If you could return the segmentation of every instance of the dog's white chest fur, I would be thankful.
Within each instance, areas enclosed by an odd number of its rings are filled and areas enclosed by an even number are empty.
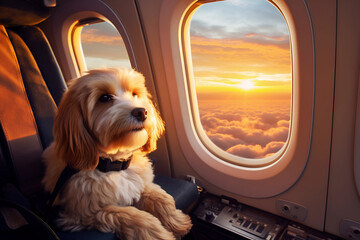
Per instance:
[[[118,202],[118,205],[122,205],[127,206],[131,205],[135,202],[139,201],[139,200],[144,189],[144,183],[141,177],[131,169],[126,169],[128,170],[118,172],[102,173],[101,172],[98,174],[109,174],[107,180],[113,182],[114,186],[114,190],[116,194],[116,198]]]
[[[89,171],[82,171],[75,175],[70,179],[71,183],[68,186],[68,190],[77,195],[79,200],[88,199],[96,199],[99,201],[93,201],[88,204],[100,205],[100,207],[105,205],[114,204],[121,206],[129,206],[138,201],[144,189],[144,181],[133,169],[129,168],[122,171],[113,171],[104,173],[97,170]],[[74,201],[73,198],[68,200]]]

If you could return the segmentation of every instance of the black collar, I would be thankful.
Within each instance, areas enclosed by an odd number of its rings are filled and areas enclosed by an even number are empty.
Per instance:
[[[117,171],[126,170],[129,166],[132,159],[132,154],[130,157],[121,161],[115,160],[117,161],[111,161],[111,159],[107,158],[100,157],[99,160],[99,162],[97,166],[97,169],[102,172]]]
[[[117,171],[119,171],[124,170],[128,168],[132,159],[133,155],[132,154],[129,158],[125,159],[122,161],[111,161],[111,159],[107,158],[100,157],[97,169],[102,172]],[[49,199],[48,205],[48,209],[47,209],[49,213],[55,199],[58,194],[62,189],[68,180],[75,174],[79,172],[79,170],[74,169],[68,166],[66,166],[64,170],[63,170]]]

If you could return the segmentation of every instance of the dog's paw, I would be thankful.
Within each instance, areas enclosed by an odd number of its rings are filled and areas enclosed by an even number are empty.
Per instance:
[[[152,224],[150,222],[148,226],[143,226],[140,228],[135,227],[131,229],[128,229],[127,233],[125,235],[121,233],[121,239],[134,240],[176,240],[173,233],[164,228],[161,224]]]
[[[160,222],[159,222],[151,226],[150,226],[144,230],[147,232],[142,236],[144,240],[150,239],[169,240],[175,240],[174,234],[166,229]]]
[[[167,229],[173,232],[176,237],[178,238],[185,235],[189,232],[192,227],[191,218],[180,210],[176,210],[173,214],[169,215],[166,220],[165,218],[162,222]]]
[[[117,232],[120,239],[133,240],[174,240],[176,239],[173,233],[165,228],[157,218],[148,213],[143,213],[142,219],[138,219],[137,223],[135,224],[124,226],[121,227],[120,232]]]

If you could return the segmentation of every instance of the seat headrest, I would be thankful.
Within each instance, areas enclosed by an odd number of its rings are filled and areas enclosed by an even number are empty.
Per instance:
[[[4,25],[6,27],[20,26],[27,25],[35,25],[45,20],[50,15],[50,11],[44,4],[43,0],[0,0],[0,25]]]

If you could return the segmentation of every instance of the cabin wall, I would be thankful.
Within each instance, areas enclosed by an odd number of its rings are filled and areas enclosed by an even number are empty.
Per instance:
[[[358,89],[360,66],[360,29],[359,25],[360,19],[360,1],[352,0],[354,1],[338,1],[337,41],[336,52],[336,74],[334,104],[334,118],[330,172],[326,219],[326,231],[335,234],[339,235],[339,229],[344,219],[348,219],[359,223],[358,229],[360,229],[360,193],[357,192],[355,184],[354,167],[354,161],[360,162],[360,159],[355,159],[354,153],[355,137],[355,128],[359,121],[356,116],[358,102]]]

